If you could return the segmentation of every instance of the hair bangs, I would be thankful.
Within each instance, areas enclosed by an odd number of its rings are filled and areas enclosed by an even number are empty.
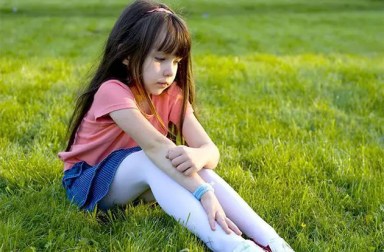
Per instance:
[[[167,22],[163,26],[162,30],[164,31],[163,40],[159,44],[157,50],[169,54],[173,54],[180,58],[184,58],[188,56],[190,52],[191,45],[191,41],[189,33],[184,23],[176,17],[171,14]]]

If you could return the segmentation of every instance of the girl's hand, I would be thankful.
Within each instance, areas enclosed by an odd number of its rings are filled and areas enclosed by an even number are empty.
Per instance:
[[[216,229],[216,223],[214,222],[217,222],[227,234],[229,234],[233,231],[236,235],[241,235],[242,233],[236,225],[228,218],[226,216],[219,202],[213,192],[209,191],[203,195],[201,199],[201,203],[206,212],[208,216],[209,223],[212,230],[215,231]]]
[[[172,165],[179,171],[183,173],[184,175],[188,176],[198,171],[203,168],[204,164],[199,156],[199,149],[197,148],[192,148],[182,145],[171,148],[171,149],[168,150],[168,153],[166,157],[167,158],[171,161]]]

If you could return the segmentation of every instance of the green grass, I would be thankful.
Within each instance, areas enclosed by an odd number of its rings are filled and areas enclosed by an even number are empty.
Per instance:
[[[188,23],[193,37],[194,66],[198,96],[198,113],[203,124],[220,149],[222,157],[217,172],[229,182],[264,219],[268,222],[298,251],[384,251],[384,33],[381,27],[384,16],[384,0],[301,1],[297,0],[253,1],[165,1],[182,12]],[[156,207],[129,206],[107,214],[89,214],[80,212],[66,200],[61,184],[62,166],[56,153],[64,148],[66,128],[77,90],[95,62],[112,25],[126,3],[122,1],[95,1],[1,0],[0,5],[0,215],[0,251],[57,251],[70,250],[93,251],[177,251],[187,247],[192,251],[205,251],[206,247],[195,237]]]

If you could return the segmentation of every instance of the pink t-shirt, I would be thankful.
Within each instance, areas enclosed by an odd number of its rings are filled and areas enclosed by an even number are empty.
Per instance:
[[[74,142],[68,152],[59,152],[59,157],[64,163],[64,170],[68,170],[77,162],[84,161],[91,165],[95,165],[101,161],[112,152],[119,149],[130,148],[139,145],[115,123],[108,114],[114,111],[124,109],[138,109],[133,93],[127,85],[117,80],[110,80],[103,83],[95,94],[93,102],[90,109],[83,119],[77,131]],[[182,89],[175,84],[173,84],[161,94],[156,96],[152,96],[152,101],[165,126],[170,122],[179,125],[182,106]],[[154,115],[145,115],[148,121],[160,132],[164,135],[167,135],[167,131],[162,127]],[[193,113],[192,106],[188,104],[186,113]]]

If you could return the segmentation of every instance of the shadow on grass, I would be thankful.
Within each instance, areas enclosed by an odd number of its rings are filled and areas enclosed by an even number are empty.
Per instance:
[[[191,3],[179,4],[181,8],[174,8],[186,16],[205,16],[208,14],[214,16],[236,16],[262,14],[278,14],[283,13],[287,14],[304,13],[310,14],[321,13],[363,12],[375,12],[384,10],[384,1],[374,0],[369,1],[355,2],[342,1],[323,3],[315,1],[292,3],[279,3],[265,2],[263,3],[241,2],[234,4],[229,2],[217,3],[207,2],[191,5]],[[79,2],[78,4],[69,6],[59,6],[47,4],[35,5],[37,4],[20,4],[13,6],[0,6],[0,14],[4,14],[29,17],[117,17],[127,4],[118,4],[88,4]]]
[[[13,193],[19,189],[19,187],[17,185],[9,180],[2,176],[0,176],[0,195],[5,194],[10,195],[15,194]]]
[[[153,210],[158,207],[160,207],[158,203],[154,202],[146,203],[141,200],[134,200],[133,202],[122,205],[117,205],[107,210],[103,210],[99,209],[95,210],[96,212],[94,213],[96,217],[100,224],[110,224],[115,221],[118,220],[126,219],[127,217],[127,212],[128,212],[135,208],[142,208],[142,209],[146,208],[149,210]]]

